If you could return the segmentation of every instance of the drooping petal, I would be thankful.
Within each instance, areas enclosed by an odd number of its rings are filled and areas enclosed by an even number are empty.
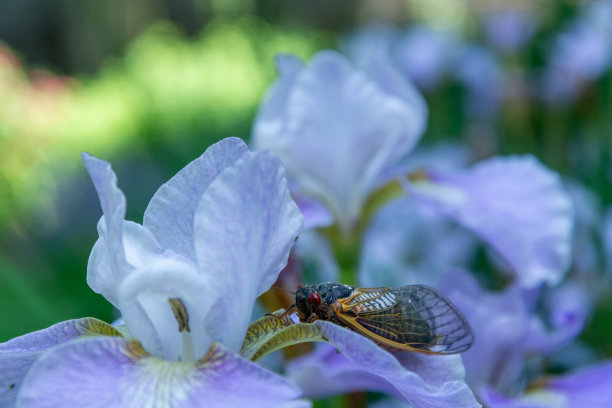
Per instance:
[[[108,254],[108,263],[113,276],[112,280],[117,283],[121,281],[125,276],[132,269],[126,260],[123,245],[123,225],[126,209],[126,202],[125,197],[122,192],[117,186],[117,178],[110,165],[110,164],[87,153],[82,153],[82,159],[89,173],[98,195],[104,216],[104,223],[105,228],[100,228],[101,238],[104,238]]]
[[[137,342],[121,338],[101,337],[76,340],[62,345],[43,355],[35,364],[26,378],[16,403],[16,408],[49,408],[64,407],[116,408],[165,407],[171,408],[210,407],[309,407],[308,402],[298,400],[299,390],[282,378],[229,352],[218,344],[205,359],[194,363],[170,362],[148,355]]]
[[[203,155],[193,161],[180,171],[170,180],[159,188],[151,200],[144,214],[143,225],[151,231],[161,246],[190,259],[195,260],[194,245],[194,233],[193,229],[194,217],[200,198],[211,182],[226,168],[248,153],[248,148],[240,138],[226,138],[208,148]]]
[[[255,125],[253,136],[257,149],[270,149],[281,157],[290,177],[297,182],[301,191],[323,201],[328,205],[343,228],[350,228],[358,215],[366,198],[379,181],[378,177],[387,166],[391,166],[408,152],[418,135],[424,121],[413,119],[418,115],[411,103],[394,94],[389,94],[375,81],[369,78],[366,73],[353,68],[341,55],[327,51],[316,55],[309,66],[300,70],[293,69],[289,80],[282,80],[263,103]],[[284,101],[282,108],[272,109],[268,105],[279,106],[276,96]]]
[[[443,356],[425,355],[417,353],[399,353],[395,355],[383,349],[365,337],[330,322],[320,320],[313,323],[320,328],[321,334],[349,360],[363,370],[365,377],[377,376],[388,382],[396,391],[400,395],[416,408],[443,407],[480,407],[468,385],[463,380],[464,372],[460,355]],[[355,368],[348,378],[340,376],[333,381],[354,381],[353,388],[350,384],[344,384],[344,389],[355,389],[354,387],[364,385]],[[384,389],[380,382],[371,384],[374,388],[379,390]],[[297,383],[298,378],[292,376],[289,372],[289,377]],[[342,367],[344,371],[349,371],[347,367]]]
[[[411,183],[409,189],[416,198],[426,200],[432,207],[446,214],[484,239],[508,263],[522,286],[532,288],[542,283],[557,284],[563,277],[570,261],[573,214],[571,201],[562,186],[558,175],[546,168],[531,156],[513,156],[486,160],[463,172],[453,174],[441,172],[430,173],[429,181]]]
[[[118,293],[119,307],[131,335],[140,340],[144,348],[150,353],[170,361],[182,360],[191,361],[201,358],[207,353],[212,342],[210,335],[205,329],[204,320],[215,299],[210,276],[201,273],[190,263],[185,261],[178,256],[166,253],[154,261],[132,272],[120,285]],[[187,316],[180,317],[175,314],[183,311],[183,306]],[[181,303],[176,305],[176,300]]]
[[[302,226],[303,218],[289,194],[280,161],[269,152],[259,152],[246,155],[221,173],[208,187],[199,203],[195,217],[195,250],[200,270],[211,278],[211,287],[207,292],[216,297],[215,306],[207,315],[205,326],[213,340],[222,343],[234,352],[239,350],[246,332],[255,299],[271,286],[286,263],[291,248]]]
[[[85,335],[98,335],[116,336],[120,335],[112,327],[99,320],[90,318],[61,322],[45,329],[24,335],[0,344],[0,392],[0,407],[12,407],[22,386],[25,375],[42,353],[55,346]]]
[[[101,294],[111,303],[118,308],[118,303],[116,294],[118,282],[115,282],[111,265],[111,259],[112,255],[108,243],[109,239],[106,230],[106,221],[104,215],[98,223],[98,229],[100,237],[96,242],[90,255],[87,268],[87,282],[94,292]],[[151,260],[163,251],[149,230],[139,224],[129,221],[123,221],[122,229],[123,243],[122,247],[125,259],[130,268],[139,268]]]

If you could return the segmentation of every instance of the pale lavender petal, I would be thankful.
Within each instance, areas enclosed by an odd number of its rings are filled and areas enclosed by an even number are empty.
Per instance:
[[[445,275],[440,281],[439,290],[451,300],[464,315],[472,327],[475,340],[471,348],[462,354],[466,370],[466,380],[475,391],[488,385],[503,391],[512,391],[524,368],[525,346],[530,320],[521,289],[515,285],[500,293],[484,291],[471,275],[461,270],[456,270]]]
[[[286,263],[291,248],[303,224],[303,218],[297,206],[290,197],[280,161],[269,152],[259,152],[246,155],[224,171],[211,183],[200,201],[195,218],[195,247],[199,268],[211,278],[211,287],[207,293],[216,298],[215,307],[208,313],[205,324],[212,339],[223,344],[233,351],[239,350],[246,332],[255,299],[271,286]]]
[[[280,54],[275,57],[276,67],[280,78],[269,88],[265,95],[264,100],[260,105],[253,131],[254,135],[253,140],[256,149],[266,149],[281,143],[279,139],[284,136],[285,116],[287,113],[289,97],[297,77],[303,69],[303,63],[298,57],[288,54]]]
[[[464,372],[460,355],[440,356],[413,353],[399,353],[395,355],[383,349],[365,337],[333,323],[319,320],[314,323],[319,326],[323,335],[349,360],[368,373],[369,376],[379,376],[395,388],[396,392],[417,408],[432,407],[480,407],[469,387],[463,382]],[[356,380],[353,374],[349,379]],[[344,381],[341,377],[337,381]]]
[[[557,284],[566,273],[570,259],[573,212],[571,201],[562,186],[558,175],[545,167],[533,157],[529,156],[496,157],[482,162],[463,172],[453,174],[440,172],[430,174],[430,182],[414,182],[409,188],[416,198],[426,200],[434,208],[446,214],[484,239],[509,264],[521,285],[528,288],[533,288],[544,282],[550,284]]]
[[[111,168],[110,164],[87,153],[82,153],[82,159],[90,175],[96,189],[100,202],[104,216],[104,228],[100,228],[101,238],[105,240],[106,245],[109,256],[108,261],[114,282],[120,282],[127,273],[132,269],[126,261],[123,246],[123,225],[126,209],[126,202],[125,197],[122,192],[117,186],[117,179],[115,174]],[[103,279],[108,282],[108,277]]]
[[[377,185],[380,174],[406,154],[413,143],[423,121],[415,121],[415,108],[400,97],[386,92],[378,83],[350,65],[346,59],[334,52],[326,51],[317,54],[309,65],[298,72],[295,77],[288,80],[291,86],[285,89],[282,81],[275,89],[283,89],[285,103],[282,110],[269,108],[268,104],[278,104],[264,100],[255,125],[253,138],[258,149],[269,149],[278,154],[286,167],[289,175],[299,186],[300,191],[325,202],[343,228],[349,229],[359,214],[366,198]]]
[[[565,345],[578,336],[583,328],[592,306],[590,298],[591,295],[583,285],[572,281],[567,281],[562,286],[551,289],[546,299],[547,308],[549,312],[549,324],[547,325],[535,316],[532,317],[528,336],[526,340],[526,347],[531,353],[548,354]]]
[[[45,329],[24,335],[0,344],[0,407],[12,407],[22,386],[23,380],[33,363],[47,350],[55,346],[84,335],[97,333],[101,334],[106,331],[107,335],[111,333],[112,329],[105,328],[103,323],[95,319],[85,318],[86,319],[71,320],[59,323]]]
[[[490,408],[545,408],[554,407],[565,408],[582,407],[605,408],[612,406],[612,362],[606,361],[589,367],[557,377],[548,378],[543,381],[540,387],[535,387],[525,394],[519,397],[507,397],[489,389],[482,391],[483,400]]]
[[[567,399],[567,407],[599,407],[603,408],[612,406],[612,362],[608,360],[599,364],[573,372],[564,376],[553,378],[548,381],[546,387],[550,391],[564,395]]]
[[[362,247],[359,274],[359,281],[364,287],[397,286],[412,284],[425,284],[436,286],[441,275],[453,267],[466,264],[476,249],[476,240],[471,234],[451,223],[448,219],[433,211],[422,203],[406,197],[391,202],[379,210],[367,229]]]
[[[103,215],[98,224],[98,229],[100,237],[96,242],[90,255],[87,268],[87,282],[93,291],[102,295],[117,308],[118,304],[116,293],[117,289],[117,282],[115,282],[111,266],[111,259],[112,255],[109,251],[108,238],[106,232],[106,225],[105,218]],[[161,253],[161,248],[149,230],[139,224],[129,221],[123,221],[122,231],[123,241],[123,251],[128,265],[132,268],[139,268]]]
[[[304,397],[316,399],[363,390],[374,391],[395,395],[401,397],[398,391],[386,380],[380,376],[369,372],[361,366],[354,363],[342,354],[337,351],[335,347],[325,344],[321,344],[311,353],[289,361],[286,367],[286,374],[290,381],[299,386],[303,393]]]
[[[377,83],[381,90],[390,95],[395,96],[402,100],[410,109],[408,113],[411,115],[404,118],[409,125],[406,130],[406,136],[402,144],[398,144],[396,148],[401,152],[405,154],[411,151],[420,139],[427,126],[428,112],[428,108],[425,100],[423,96],[409,79],[403,77],[390,61],[386,53],[380,51],[374,54],[367,60],[363,61],[361,65],[370,78]]]
[[[248,153],[248,148],[240,138],[226,138],[208,148],[204,154],[181,170],[170,180],[159,188],[151,200],[144,214],[143,225],[150,230],[164,249],[169,249],[189,259],[195,260],[193,227],[195,214],[200,198],[211,182],[226,168]]]
[[[295,200],[304,218],[304,229],[310,229],[330,226],[333,222],[333,216],[325,205],[319,201],[313,198],[304,196],[297,196]]]
[[[119,307],[131,335],[140,340],[144,348],[150,353],[170,361],[192,361],[204,357],[212,343],[211,334],[207,332],[204,322],[206,316],[215,301],[215,294],[211,282],[212,276],[202,274],[190,263],[170,254],[158,257],[155,261],[145,265],[129,274],[119,287],[118,294]],[[175,316],[169,299],[179,299],[186,309],[188,330],[179,331],[179,323]]]
[[[167,407],[171,408],[210,407],[309,407],[308,402],[298,400],[299,390],[282,378],[231,353],[217,345],[205,360],[190,364],[166,361],[146,354],[137,342],[121,338],[101,337],[77,340],[62,345],[43,355],[34,365],[25,380],[16,405],[17,408],[56,408],[85,407],[94,408]]]

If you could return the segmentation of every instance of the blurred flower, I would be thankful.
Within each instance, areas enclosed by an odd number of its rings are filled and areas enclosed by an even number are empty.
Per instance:
[[[415,199],[427,201],[433,210],[437,210],[473,232],[491,246],[506,264],[506,269],[515,276],[520,285],[527,288],[538,287],[541,283],[556,284],[561,281],[568,269],[571,253],[571,237],[573,222],[573,209],[571,201],[564,189],[558,175],[545,167],[532,156],[511,156],[507,157],[496,157],[480,162],[468,169],[456,171],[442,171],[430,170],[420,177],[407,183],[407,189]]]
[[[498,11],[494,13],[488,13],[483,16],[483,24],[485,32],[490,42],[499,49],[505,52],[516,52],[523,48],[533,35],[537,27],[536,14],[526,9],[521,10],[508,8],[508,9]]]
[[[466,45],[457,52],[456,63],[454,74],[458,79],[460,83],[464,85],[466,89],[466,103],[469,115],[479,118],[490,118],[496,115],[498,112],[505,80],[503,72],[495,55],[486,48],[473,45]]]
[[[109,164],[84,153],[83,159],[97,190],[104,214],[97,226],[100,236],[89,257],[87,284],[121,310],[129,337],[122,337],[118,331],[102,322],[88,320],[70,321],[14,339],[0,346],[3,380],[14,385],[0,394],[3,401],[16,401],[18,407],[95,406],[113,407],[158,405],[171,406],[199,406],[203,403],[214,406],[307,406],[306,402],[294,401],[300,391],[278,376],[242,358],[239,354],[256,298],[270,287],[287,261],[289,251],[302,224],[302,217],[289,195],[280,162],[267,152],[251,153],[240,139],[225,139],[209,148],[202,156],[191,163],[157,191],[145,212],[143,225],[124,220],[126,205],[125,197],[116,184],[116,177]],[[6,365],[19,369],[6,371]]]
[[[612,1],[606,0],[601,0],[583,5],[580,15],[568,25],[566,29],[556,37],[549,51],[548,63],[542,75],[543,98],[551,103],[560,104],[575,98],[585,83],[595,80],[607,70],[612,63]]]
[[[507,395],[516,395],[522,393],[526,381],[534,379],[526,377],[529,357],[533,363],[535,357],[545,357],[569,343],[580,333],[590,310],[591,305],[587,293],[582,286],[568,283],[558,288],[550,289],[546,297],[546,308],[549,312],[545,323],[535,312],[535,304],[541,291],[526,291],[517,285],[512,285],[500,292],[484,291],[472,276],[462,270],[455,270],[445,275],[440,284],[440,290],[450,298],[465,315],[474,330],[476,341],[473,347],[463,354],[467,382],[479,396],[485,389],[494,389]]]
[[[583,407],[604,408],[612,405],[612,362],[607,361],[560,376],[550,377],[544,379],[521,397],[509,397],[491,389],[486,389],[481,395],[483,403],[492,408],[544,408],[557,407],[562,408]]]
[[[329,50],[317,54],[306,68],[296,57],[285,55],[277,57],[277,67],[281,77],[271,88],[261,106],[254,126],[253,139],[257,149],[269,149],[279,155],[293,182],[294,197],[307,196],[319,200],[325,204],[343,231],[350,231],[357,222],[367,198],[377,188],[390,181],[386,171],[394,167],[415,145],[423,132],[426,120],[426,106],[421,96],[408,82],[404,81],[383,57],[370,59],[363,70],[356,69],[342,56]]]

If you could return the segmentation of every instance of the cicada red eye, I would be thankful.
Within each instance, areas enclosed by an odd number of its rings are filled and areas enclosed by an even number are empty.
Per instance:
[[[297,289],[299,289],[303,287],[305,285],[303,284],[299,284],[297,287]]]
[[[319,305],[321,303],[321,299],[320,295],[316,292],[312,292],[309,296],[309,300],[311,304],[315,305]]]

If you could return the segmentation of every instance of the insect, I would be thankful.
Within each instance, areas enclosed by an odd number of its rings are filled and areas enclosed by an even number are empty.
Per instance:
[[[376,342],[383,347],[393,351],[407,350],[430,354],[451,354],[464,352],[469,349],[473,341],[473,336],[470,326],[459,310],[453,304],[434,289],[423,285],[413,285],[394,288],[385,287],[373,288],[356,288],[338,283],[329,282],[312,285],[299,285],[295,293],[296,299],[295,303],[287,312],[297,309],[301,322],[312,322],[318,319],[330,321],[353,330]]]

